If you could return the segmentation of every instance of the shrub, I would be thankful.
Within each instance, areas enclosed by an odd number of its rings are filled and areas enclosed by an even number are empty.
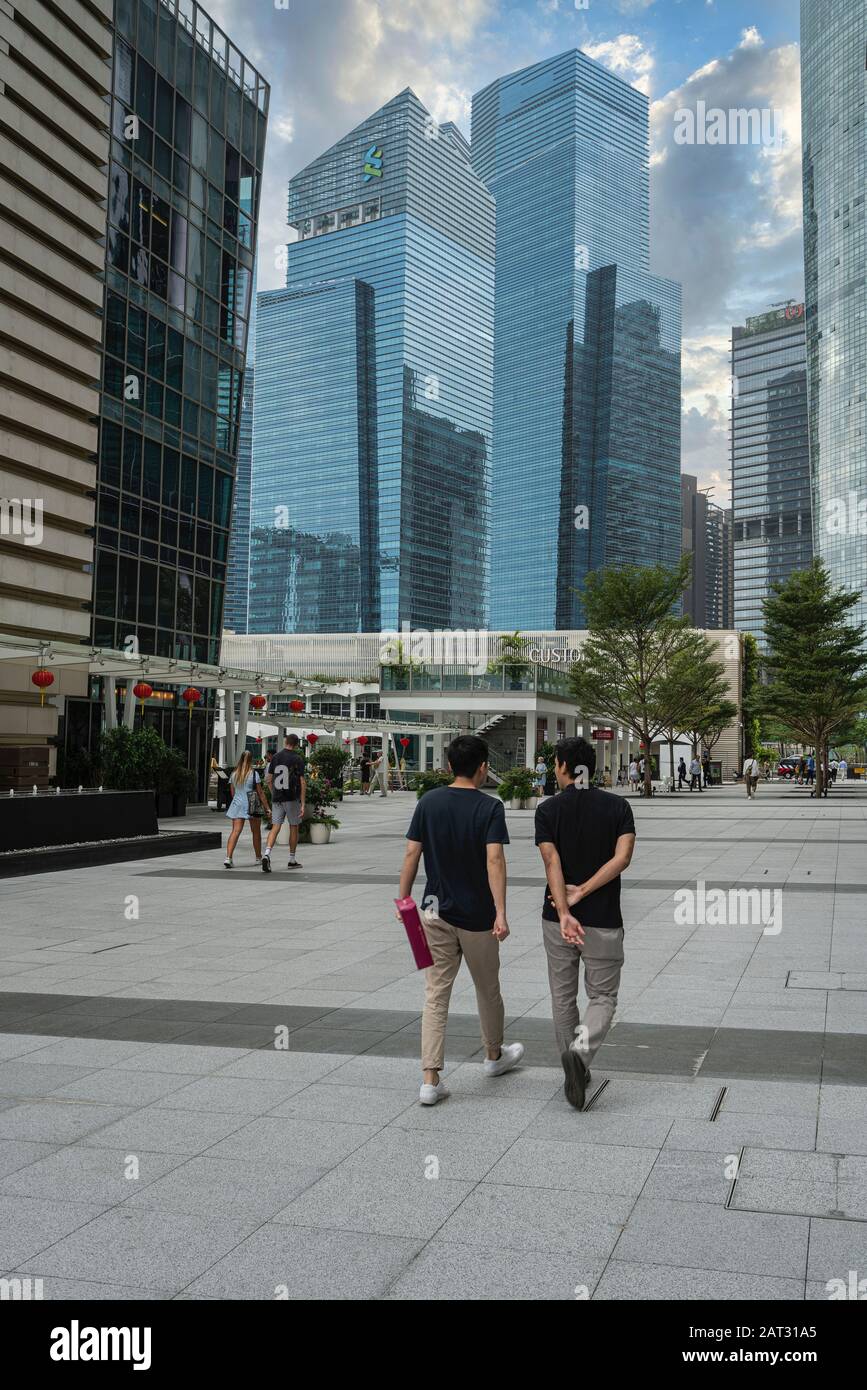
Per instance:
[[[450,785],[455,780],[452,773],[441,770],[427,770],[418,772],[415,776],[414,783],[417,799],[421,798],[426,792],[437,787]]]

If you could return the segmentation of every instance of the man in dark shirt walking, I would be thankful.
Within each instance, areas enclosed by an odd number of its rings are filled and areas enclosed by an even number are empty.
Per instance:
[[[543,934],[547,957],[555,1033],[565,1074],[565,1096],[578,1111],[583,1108],[586,1088],[590,1081],[590,1063],[612,1024],[623,962],[623,922],[620,907],[620,874],[630,865],[635,843],[634,819],[628,799],[590,786],[596,763],[595,749],[582,738],[561,740],[555,751],[555,773],[561,794],[542,803],[535,812],[535,838],[545,865],[548,886],[543,905]],[[583,958],[588,1008],[583,1026],[580,1022],[577,1000],[580,962]]]
[[[504,1007],[499,984],[499,945],[510,934],[506,914],[506,867],[503,846],[509,842],[503,802],[480,791],[488,771],[488,748],[480,738],[468,735],[455,738],[446,750],[454,783],[428,791],[418,802],[407,835],[407,844],[397,898],[409,897],[423,853],[427,883],[420,915],[434,964],[425,971],[426,994],[422,1022],[422,1069],[421,1104],[432,1105],[449,1094],[440,1077],[443,1068],[445,1035],[450,996],[462,959],[466,960],[475,986],[486,1058],[483,1068],[488,1075],[500,1075],[521,1061],[524,1050],[522,1043],[503,1044]]]
[[[296,857],[300,826],[304,816],[306,793],[305,761],[299,752],[299,737],[294,733],[286,736],[284,749],[272,757],[266,778],[272,794],[272,826],[263,855],[261,866],[264,873],[271,873],[271,853],[284,820],[288,822],[290,837],[288,868],[302,867]]]

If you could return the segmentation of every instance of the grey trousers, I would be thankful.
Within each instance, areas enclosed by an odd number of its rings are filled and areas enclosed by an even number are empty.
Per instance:
[[[623,944],[624,934],[621,928],[585,927],[585,944],[580,948],[569,944],[561,937],[559,923],[542,920],[543,936],[547,957],[555,1035],[561,1054],[576,1043],[576,1049],[588,1066],[610,1028],[614,1016],[624,956]],[[589,1003],[583,1023],[587,1034],[576,1039],[576,1031],[581,1023],[577,1000],[581,959],[584,963],[584,983]]]

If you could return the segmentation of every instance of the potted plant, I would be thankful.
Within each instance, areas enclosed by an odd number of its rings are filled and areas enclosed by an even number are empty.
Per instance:
[[[186,765],[180,753],[167,747],[159,769],[157,785],[158,815],[178,817],[185,815],[189,796],[193,793],[195,785],[195,775]]]
[[[498,792],[503,801],[509,803],[511,809],[520,809],[532,799],[533,785],[532,773],[529,769],[521,767],[515,767],[508,770],[502,778],[498,788]]]
[[[417,800],[421,798],[426,792],[436,787],[450,785],[454,779],[452,773],[442,770],[427,770],[418,772],[414,776],[413,786],[416,792]]]
[[[337,802],[337,792],[330,780],[319,772],[316,767],[310,767],[306,779],[306,793],[305,816],[300,829],[300,838],[303,843],[322,844],[329,842],[332,830],[339,828],[340,822],[331,813],[330,808]]]

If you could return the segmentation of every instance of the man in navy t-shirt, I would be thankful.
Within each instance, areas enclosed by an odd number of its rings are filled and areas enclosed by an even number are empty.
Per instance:
[[[580,1111],[590,1079],[589,1064],[611,1026],[616,1006],[623,959],[623,922],[620,906],[620,875],[631,863],[635,840],[634,818],[628,799],[590,786],[597,759],[592,745],[580,738],[563,739],[555,749],[555,775],[561,792],[538,806],[535,817],[535,839],[544,860],[548,886],[543,899],[543,937],[547,956],[555,1031],[564,1070],[566,1099]],[[577,1001],[580,963],[583,958],[588,1007],[584,1026],[580,1025]]]
[[[428,791],[418,802],[407,835],[408,844],[401,873],[398,898],[410,897],[422,853],[425,861],[426,883],[421,918],[434,963],[426,971],[426,993],[422,1024],[422,1104],[432,1105],[449,1094],[439,1077],[443,1067],[445,1034],[451,990],[462,961],[465,957],[475,986],[486,1058],[484,1069],[488,1075],[499,1075],[518,1064],[524,1051],[522,1043],[503,1044],[504,1007],[499,985],[499,943],[510,934],[506,916],[506,869],[503,845],[509,842],[503,802],[480,791],[488,772],[488,749],[482,739],[468,735],[453,739],[446,752],[454,777],[452,784]]]

